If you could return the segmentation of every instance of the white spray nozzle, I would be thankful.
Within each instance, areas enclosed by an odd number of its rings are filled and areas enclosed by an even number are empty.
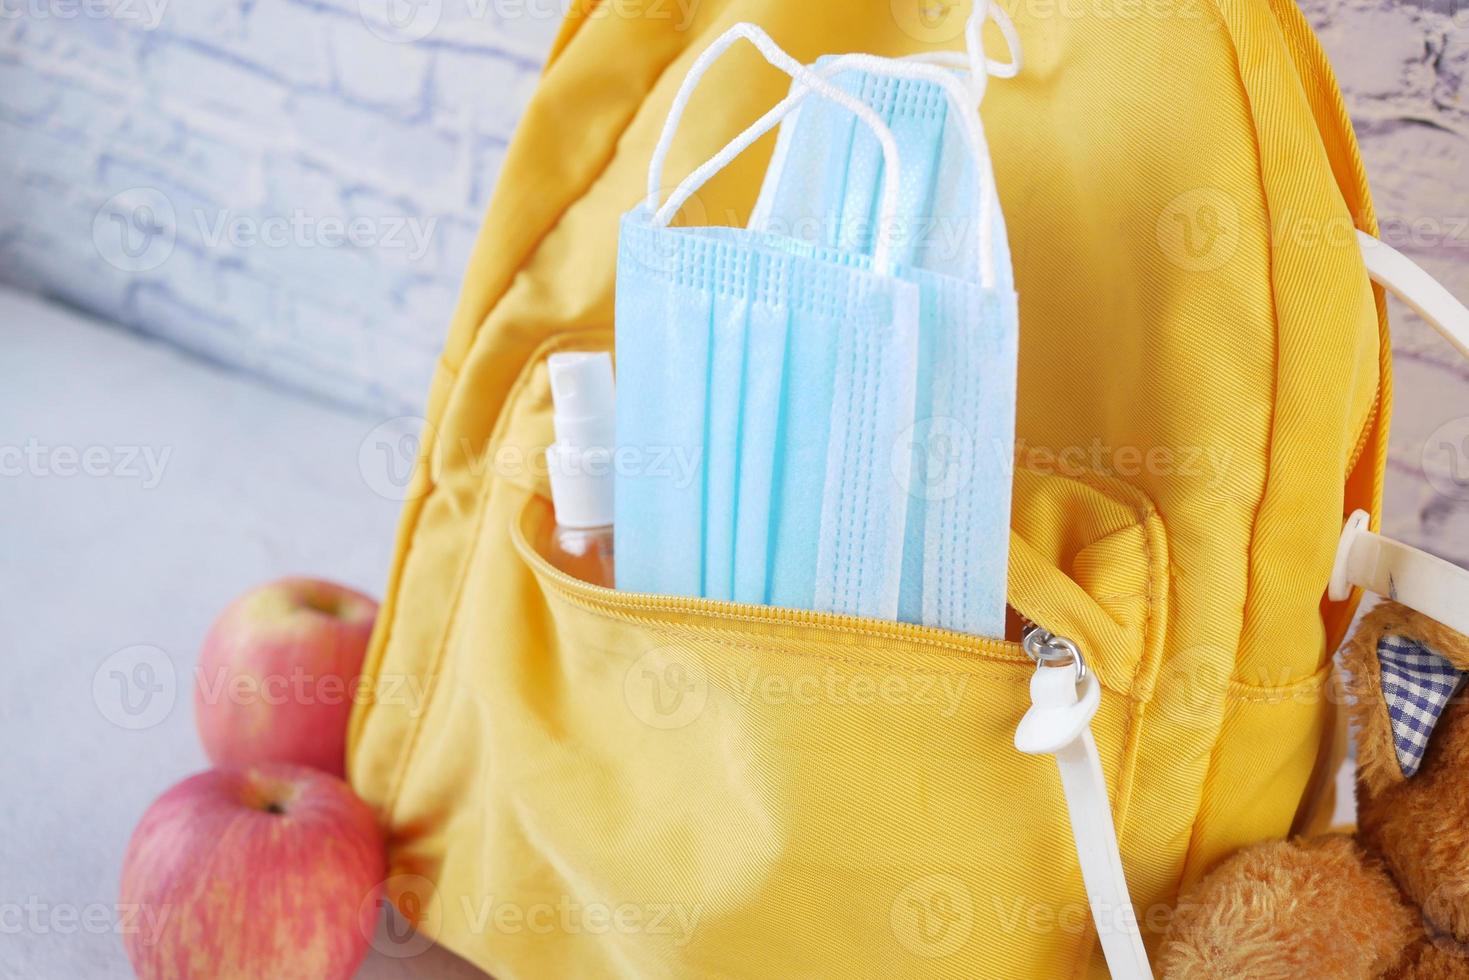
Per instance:
[[[612,455],[615,439],[615,392],[610,354],[603,352],[568,352],[550,355],[548,364],[553,406],[553,424],[556,440],[546,451],[556,522],[564,527],[587,528],[612,524]]]
[[[551,354],[548,361],[558,441],[566,441],[571,432],[563,434],[560,427],[568,424],[575,429],[595,421],[612,422],[615,410],[614,383],[610,356],[606,353],[581,352]]]

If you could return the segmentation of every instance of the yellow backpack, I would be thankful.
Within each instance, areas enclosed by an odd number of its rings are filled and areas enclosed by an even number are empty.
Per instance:
[[[543,451],[552,438],[546,356],[557,350],[610,349],[617,219],[640,199],[650,152],[678,85],[698,51],[735,21],[755,21],[802,61],[848,50],[890,55],[961,46],[964,13],[917,1],[715,0],[580,3],[566,23],[509,153],[430,395],[427,435],[367,671],[379,698],[357,708],[349,739],[350,779],[391,835],[390,896],[422,932],[499,977],[1048,977],[1105,975],[1055,765],[1013,746],[1035,667],[1016,641],[1022,618],[1077,640],[1104,687],[1095,731],[1133,901],[1149,944],[1156,944],[1178,889],[1237,847],[1327,820],[1340,740],[1329,665],[1354,608],[1323,598],[1345,514],[1379,510],[1390,394],[1385,308],[1367,278],[1353,229],[1377,232],[1359,154],[1331,72],[1293,0],[1178,0],[1012,6],[1026,60],[1019,77],[991,83],[983,106],[1020,294],[1021,341],[1008,638],[983,639],[897,623],[606,590],[559,574],[541,554],[551,518]],[[667,167],[682,176],[783,96],[789,80],[744,50],[722,61],[692,105]],[[742,221],[752,207],[771,145],[742,157],[700,193],[716,224]]]

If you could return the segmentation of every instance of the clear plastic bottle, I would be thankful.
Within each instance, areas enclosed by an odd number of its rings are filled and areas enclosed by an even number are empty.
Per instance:
[[[548,361],[553,407],[554,442],[546,451],[556,524],[545,547],[545,557],[560,570],[583,581],[608,587],[614,587],[613,518],[613,454],[615,435],[615,398],[611,359],[607,353],[571,352],[552,354]]]

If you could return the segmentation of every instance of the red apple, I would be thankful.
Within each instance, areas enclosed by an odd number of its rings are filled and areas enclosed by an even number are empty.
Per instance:
[[[358,697],[362,662],[379,608],[372,598],[338,584],[304,578],[287,578],[260,587],[233,601],[211,628],[201,650],[195,693],[196,725],[209,759],[219,767],[273,761],[308,764],[338,776],[344,776],[346,729],[354,701]]]
[[[141,980],[200,980],[227,976],[247,980],[351,977],[363,959],[376,923],[378,890],[385,874],[384,844],[372,813],[341,780],[307,767],[277,763],[196,774],[170,789],[151,805],[130,840],[122,872],[121,905],[125,915],[124,943],[133,967]]]

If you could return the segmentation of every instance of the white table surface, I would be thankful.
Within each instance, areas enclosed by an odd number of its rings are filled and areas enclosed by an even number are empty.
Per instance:
[[[193,729],[190,683],[199,642],[219,609],[245,588],[289,573],[333,578],[378,596],[383,590],[400,503],[384,452],[405,425],[329,408],[17,293],[0,290],[0,661],[5,667],[0,702],[0,976],[68,980],[131,976],[117,929],[119,871],[129,834],[152,798],[207,764]],[[393,942],[380,932],[362,977],[478,977],[482,974],[440,949]],[[130,691],[131,715],[120,699],[133,678],[148,685]]]

